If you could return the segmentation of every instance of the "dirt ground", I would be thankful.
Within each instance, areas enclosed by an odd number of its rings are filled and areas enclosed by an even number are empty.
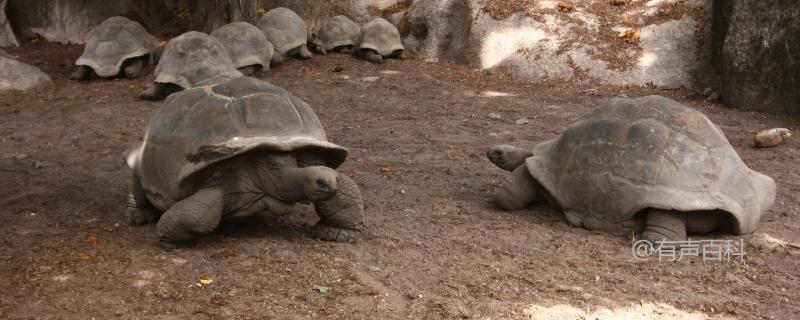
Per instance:
[[[291,60],[260,77],[288,89],[314,106],[331,140],[350,149],[351,155],[340,170],[354,176],[364,194],[367,228],[355,245],[315,241],[308,236],[316,218],[310,206],[294,216],[229,221],[193,247],[169,251],[159,248],[153,226],[128,227],[123,215],[130,174],[119,155],[137,138],[160,103],[140,101],[136,96],[152,78],[75,83],[67,80],[82,47],[31,42],[8,52],[50,74],[58,87],[52,91],[0,96],[0,319],[407,319],[581,319],[633,313],[641,319],[793,319],[800,313],[800,251],[790,247],[771,248],[758,241],[764,234],[795,243],[800,242],[800,186],[800,138],[774,149],[759,150],[752,147],[753,131],[775,127],[799,128],[793,119],[728,109],[702,100],[698,92],[633,88],[597,87],[589,83],[531,84],[450,64],[410,60],[374,65],[342,55],[331,55],[306,61]],[[777,180],[778,197],[755,235],[745,235],[745,262],[705,262],[696,257],[677,262],[637,261],[631,254],[632,239],[571,227],[554,211],[540,206],[514,212],[499,212],[489,201],[490,191],[507,175],[484,158],[484,150],[493,144],[508,143],[528,147],[556,135],[599,100],[618,95],[664,94],[700,110],[721,126],[748,166]],[[703,239],[740,239],[729,235],[712,235]],[[599,95],[588,95],[584,90],[598,88]],[[370,76],[380,77],[375,83],[361,80]],[[338,64],[345,70],[340,74],[332,71]],[[350,80],[335,80],[343,73]],[[325,294],[313,288],[327,287]]]

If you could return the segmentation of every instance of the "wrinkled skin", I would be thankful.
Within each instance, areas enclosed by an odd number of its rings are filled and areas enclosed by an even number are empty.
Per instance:
[[[140,98],[145,100],[152,101],[159,101],[164,99],[172,93],[180,91],[185,89],[177,85],[170,83],[153,83],[147,87],[144,91],[140,93]]]
[[[552,197],[531,175],[525,164],[525,160],[532,156],[531,152],[524,149],[508,145],[500,145],[490,148],[487,152],[487,157],[494,164],[505,171],[512,171],[512,176],[494,192],[493,199],[497,207],[504,210],[518,210],[533,205],[543,203],[557,208],[558,204]],[[726,230],[730,229],[725,213],[717,210],[684,212],[655,209],[650,208],[644,212],[645,223],[641,238],[652,243],[663,240],[670,241],[680,241],[685,240],[688,234],[703,234],[718,230]]]
[[[186,242],[213,231],[223,217],[246,217],[265,211],[281,214],[291,213],[298,202],[314,202],[320,221],[313,229],[313,236],[321,240],[352,243],[358,239],[363,219],[363,204],[357,187],[352,180],[330,168],[321,165],[323,161],[310,160],[303,157],[297,159],[294,154],[261,151],[227,160],[214,168],[206,180],[193,195],[176,203],[161,214],[147,198],[147,193],[134,175],[127,213],[129,223],[134,225],[157,222],[157,232],[161,241],[170,244]]]
[[[130,79],[134,79],[140,77],[146,63],[144,59],[142,57],[129,59],[123,64],[123,68],[118,76]],[[97,77],[97,74],[88,66],[80,65],[75,72],[71,74],[70,79],[74,81],[88,81]]]

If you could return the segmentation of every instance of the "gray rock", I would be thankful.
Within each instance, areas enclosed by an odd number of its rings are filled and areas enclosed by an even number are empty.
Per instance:
[[[40,36],[49,41],[70,44],[80,44],[85,43],[87,35],[92,28],[111,16],[123,15],[133,12],[136,6],[136,0],[85,0],[81,1],[65,0],[37,1],[29,0],[9,0],[7,12],[9,16],[15,17],[14,22],[15,27],[21,33],[16,36],[23,38],[33,38]]]
[[[379,80],[379,77],[374,77],[374,76],[372,77],[364,77],[362,80],[362,81],[367,82],[375,82]]]
[[[6,9],[5,11],[7,0],[0,0],[0,47],[11,46],[18,46],[19,44],[14,33],[12,29],[9,21],[6,16]]]
[[[491,120],[492,119],[498,120],[496,119],[501,119],[502,116],[500,114],[496,113],[489,113],[488,116]]]
[[[719,70],[718,89],[725,104],[739,108],[777,113],[800,115],[800,53],[800,2],[792,0],[760,1],[755,0],[743,0],[739,1],[715,1],[713,30],[712,53],[714,64]]]
[[[483,0],[446,1],[420,0],[414,2],[400,25],[405,47],[412,53],[425,58],[447,59],[476,68],[508,72],[515,78],[524,80],[573,79],[579,70],[589,76],[586,80],[615,85],[653,85],[665,87],[693,87],[698,67],[702,62],[695,33],[702,21],[696,21],[691,16],[643,27],[640,32],[640,41],[629,45],[625,51],[598,39],[603,39],[607,28],[600,28],[598,15],[583,7],[567,15],[542,3],[537,18],[518,13],[502,20],[496,20],[483,10]],[[686,4],[703,11],[708,0],[697,0]],[[575,38],[576,30],[589,35]],[[627,61],[624,66],[615,65],[620,61]],[[670,6],[667,2],[657,6]]]
[[[10,57],[4,52],[0,51],[0,91],[17,90],[23,91],[43,89],[51,87],[54,85],[50,77],[36,67],[20,62]]]

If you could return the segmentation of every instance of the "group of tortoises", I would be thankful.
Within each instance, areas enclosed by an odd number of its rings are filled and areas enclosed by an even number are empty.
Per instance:
[[[271,9],[255,26],[241,22],[229,24],[210,33],[188,32],[169,41],[155,71],[156,82],[142,94],[148,98],[167,98],[148,124],[143,140],[124,153],[133,174],[127,212],[130,224],[156,223],[159,238],[166,243],[183,242],[213,231],[224,217],[245,217],[265,211],[281,214],[293,212],[296,203],[312,203],[320,219],[312,234],[319,239],[343,242],[356,242],[363,226],[363,201],[355,181],[335,170],[346,158],[348,150],[328,141],[320,121],[310,106],[287,91],[262,80],[245,77],[289,57],[311,58],[304,21],[288,8]],[[771,178],[749,169],[731,146],[720,129],[703,114],[664,97],[652,96],[633,99],[612,99],[592,110],[567,128],[559,137],[542,143],[530,150],[508,145],[494,146],[487,151],[488,160],[512,174],[493,196],[498,208],[513,211],[541,202],[563,212],[571,225],[618,234],[642,233],[644,240],[684,240],[688,235],[720,231],[740,234],[752,232],[775,198],[776,184]],[[135,22],[115,16],[94,29],[73,78],[82,79],[117,76],[134,77],[141,74],[143,66],[159,59],[158,41]],[[406,55],[395,27],[379,18],[360,27],[347,17],[337,16],[326,19],[310,45],[317,53],[352,52],[374,62]]]
[[[138,23],[123,17],[111,17],[96,27],[90,32],[83,55],[77,60],[78,70],[70,77],[75,80],[89,80],[95,77],[121,77],[134,78],[140,76],[145,65],[158,63],[154,73],[156,78],[153,84],[140,94],[141,98],[148,100],[161,100],[173,92],[194,87],[208,80],[214,81],[252,75],[273,65],[280,64],[287,58],[309,59],[313,55],[307,44],[322,55],[331,52],[352,53],[369,61],[379,63],[385,58],[405,58],[406,54],[397,28],[383,18],[377,18],[361,26],[344,15],[330,17],[323,22],[317,35],[310,41],[304,20],[290,9],[280,7],[268,11],[255,26],[246,22],[234,22],[220,27],[209,34],[191,31],[174,38],[167,43],[162,53],[157,39],[151,35]]]

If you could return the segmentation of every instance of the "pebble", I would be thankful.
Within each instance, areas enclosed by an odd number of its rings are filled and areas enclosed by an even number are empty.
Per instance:
[[[497,113],[489,113],[488,117],[492,119],[501,119],[501,115]]]
[[[338,75],[337,77],[336,75],[336,80],[340,80],[340,81],[344,80],[348,80],[351,78],[347,75]]]
[[[28,154],[20,153],[21,154],[17,154],[13,157],[18,160],[22,160],[28,158],[29,156]]]
[[[599,93],[597,89],[591,88],[593,89],[589,89],[582,91],[588,96],[595,96],[599,95]]]
[[[333,70],[333,72],[341,72],[345,69],[340,65],[336,65]]]
[[[399,71],[389,70],[385,70],[380,72],[382,74],[389,75],[393,75],[401,73]]]
[[[367,82],[375,82],[380,78],[378,77],[366,77],[362,79],[362,81]]]
[[[187,263],[187,260],[183,258],[179,258],[180,257],[176,258],[172,258],[171,261],[171,262],[177,265],[182,265]]]
[[[439,63],[439,59],[437,58],[426,58],[424,61],[424,62],[429,63]]]
[[[379,272],[380,270],[380,268],[376,266],[369,266],[368,269],[370,272]]]
[[[528,120],[529,119],[524,118],[516,120],[516,124],[521,125],[528,124],[531,122]]]

